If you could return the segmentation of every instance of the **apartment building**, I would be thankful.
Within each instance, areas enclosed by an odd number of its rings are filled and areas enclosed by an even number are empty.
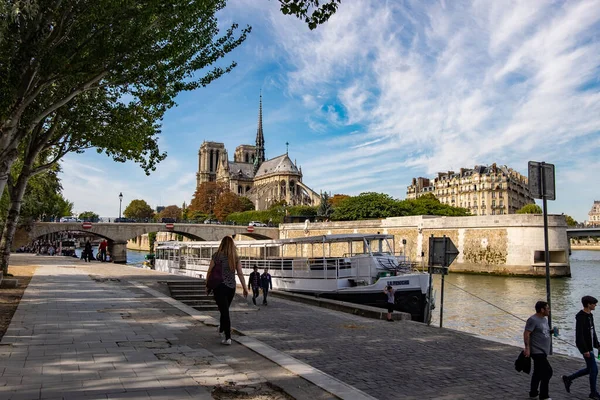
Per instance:
[[[431,193],[444,204],[468,209],[472,215],[491,215],[512,214],[527,204],[534,203],[534,199],[529,192],[527,178],[511,168],[493,164],[489,166],[476,165],[473,169],[461,168],[459,172],[450,171],[438,173],[437,177],[432,179],[420,177],[412,179],[412,183],[407,189],[407,199],[415,199],[427,193]]]

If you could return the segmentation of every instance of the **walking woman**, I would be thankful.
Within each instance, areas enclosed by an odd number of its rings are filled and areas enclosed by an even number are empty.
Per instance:
[[[236,284],[235,276],[236,270],[243,289],[243,296],[248,297],[248,291],[243,274],[241,263],[238,257],[234,241],[229,235],[223,238],[217,251],[212,257],[207,275],[209,282],[214,268],[220,268],[221,271],[215,271],[217,276],[221,272],[222,280],[219,284],[214,287],[214,298],[218,306],[220,313],[220,320],[219,333],[224,333],[225,337],[221,343],[225,345],[231,345],[231,324],[229,312],[229,308],[235,294]]]

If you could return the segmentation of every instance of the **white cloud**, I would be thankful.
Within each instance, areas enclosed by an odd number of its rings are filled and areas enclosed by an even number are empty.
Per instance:
[[[272,24],[291,69],[287,76],[290,92],[307,100],[305,104],[316,110],[336,100],[344,111],[343,118],[331,119],[330,113],[320,118],[331,130],[331,122],[362,123],[361,133],[320,142],[320,150],[306,165],[340,173],[314,176],[315,186],[349,187],[347,180],[354,177],[368,188],[368,176],[375,180],[382,171],[375,167],[384,162],[401,161],[412,168],[411,173],[430,175],[437,171],[496,162],[506,163],[525,173],[527,160],[542,157],[557,164],[566,176],[583,176],[583,180],[597,182],[593,170],[568,160],[593,145],[595,152],[584,154],[594,158],[599,146],[598,140],[584,142],[582,138],[600,133],[600,96],[598,88],[598,72],[600,68],[600,2],[582,1],[560,3],[520,1],[490,3],[486,1],[436,3],[362,1],[345,2],[329,22],[315,31],[308,31],[273,12]],[[405,173],[400,175],[395,195],[401,195],[411,178]],[[318,127],[319,119],[310,122]]]

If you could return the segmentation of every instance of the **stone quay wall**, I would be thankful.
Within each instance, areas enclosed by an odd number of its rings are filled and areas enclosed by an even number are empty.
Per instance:
[[[504,275],[545,276],[543,215],[523,214],[456,217],[418,216],[389,218],[376,220],[310,223],[307,230],[304,224],[284,224],[280,226],[280,238],[289,238],[329,234],[358,233],[378,233],[394,235],[396,253],[401,253],[422,265],[426,264],[429,256],[428,239],[431,235],[438,237],[447,236],[452,240],[460,253],[449,269],[454,272],[495,274]],[[564,215],[548,215],[551,276],[570,276],[569,251],[569,241],[566,231],[567,227]]]

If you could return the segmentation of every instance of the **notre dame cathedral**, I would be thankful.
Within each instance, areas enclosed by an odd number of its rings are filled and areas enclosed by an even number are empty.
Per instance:
[[[227,151],[223,143],[203,141],[199,151],[199,163],[197,177],[197,186],[210,181],[222,182],[229,185],[230,190],[238,195],[248,197],[254,204],[256,210],[266,210],[274,203],[283,200],[289,205],[305,205],[318,206],[320,202],[320,195],[302,183],[302,171],[289,157],[287,152],[271,159],[265,159],[265,142],[263,133],[262,114],[262,94],[259,101],[258,125],[255,145],[240,145],[236,147],[233,161],[229,161]]]

